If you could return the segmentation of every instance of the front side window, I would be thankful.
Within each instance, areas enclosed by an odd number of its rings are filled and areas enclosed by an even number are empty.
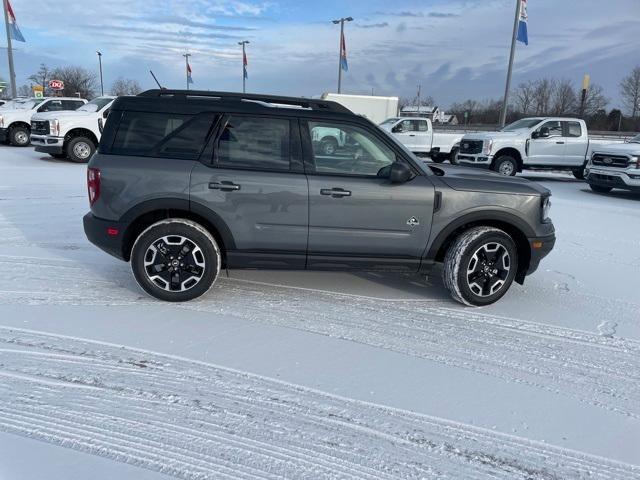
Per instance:
[[[215,113],[204,113],[192,115],[127,111],[123,113],[114,141],[111,151],[115,154],[135,155],[193,160],[198,159],[214,126]]]
[[[548,121],[541,125],[540,129],[537,131],[541,131],[543,128],[547,128],[549,133],[549,137],[563,136],[562,123],[559,121]]]
[[[217,149],[217,163],[219,167],[232,168],[287,171],[290,167],[290,121],[286,119],[259,117],[230,116],[219,137]]]
[[[39,110],[39,112],[52,112],[65,110],[63,106],[62,101],[58,100],[50,100],[42,105]]]
[[[570,122],[566,122],[567,126],[567,136],[570,137],[581,137],[582,133],[582,131],[580,123],[578,122],[568,121]]]
[[[371,176],[377,176],[379,171],[395,162],[396,158],[394,151],[370,132],[360,127],[351,125],[326,122],[312,122],[308,122],[316,173],[327,174]]]

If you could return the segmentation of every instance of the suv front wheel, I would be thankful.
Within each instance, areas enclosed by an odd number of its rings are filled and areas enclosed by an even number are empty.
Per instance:
[[[180,302],[195,299],[208,291],[219,275],[221,264],[220,248],[211,234],[199,224],[186,219],[166,219],[153,224],[140,234],[133,245],[131,256],[131,268],[136,281],[145,292],[158,299],[173,302]]]
[[[493,303],[502,297],[509,289],[515,277],[518,265],[517,250],[513,239],[505,232],[499,229],[491,227],[473,227],[459,235],[449,248],[445,256],[443,275],[444,284],[454,299],[464,304],[472,306],[481,306]]]

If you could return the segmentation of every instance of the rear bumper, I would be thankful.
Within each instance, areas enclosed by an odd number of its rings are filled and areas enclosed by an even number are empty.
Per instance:
[[[60,154],[64,153],[64,138],[47,135],[41,135],[31,134],[31,144],[35,147],[35,151],[37,152],[55,154]]]
[[[640,169],[614,170],[602,169],[595,167],[589,167],[588,172],[585,178],[588,183],[596,186],[625,189],[636,192],[640,192]]]
[[[124,253],[124,233],[127,226],[123,223],[100,219],[89,212],[83,218],[83,223],[85,234],[89,241],[107,253],[121,260],[126,260]]]
[[[9,137],[9,132],[7,128],[0,128],[0,142],[6,142]]]

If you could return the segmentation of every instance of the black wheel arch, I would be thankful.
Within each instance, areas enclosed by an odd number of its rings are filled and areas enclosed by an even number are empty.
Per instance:
[[[498,211],[469,213],[456,219],[443,228],[430,245],[424,258],[428,262],[442,262],[449,247],[460,234],[470,228],[480,226],[488,226],[498,228],[509,234],[513,239],[516,245],[518,254],[518,269],[515,280],[519,283],[523,283],[531,261],[531,251],[528,238],[536,237],[536,233],[525,221],[510,213]]]
[[[515,159],[517,163],[517,168],[518,172],[521,172],[523,168],[523,162],[522,157],[520,153],[516,148],[510,147],[506,147],[497,151],[494,155],[492,163],[492,168],[496,163],[496,162],[500,157],[505,156],[509,156]]]
[[[65,136],[64,141],[64,145],[66,146],[68,142],[74,138],[79,137],[85,137],[89,139],[94,143],[94,147],[97,148],[99,143],[98,139],[92,131],[87,129],[81,128],[74,128],[68,132]]]
[[[30,132],[31,128],[30,124],[25,122],[17,121],[12,123],[11,123],[8,128],[8,130],[10,130],[14,128],[21,127],[27,129],[28,132]]]

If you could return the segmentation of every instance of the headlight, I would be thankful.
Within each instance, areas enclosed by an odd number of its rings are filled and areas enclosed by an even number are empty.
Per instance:
[[[0,128],[4,128],[4,118],[1,114],[0,117]]]
[[[635,168],[640,169],[640,155],[633,155],[635,156],[631,156],[631,159],[632,163],[635,162]]]
[[[549,220],[549,216],[551,205],[551,201],[550,196],[547,196],[542,198],[541,218],[543,222],[545,222]]]
[[[483,153],[484,155],[488,155],[492,153],[491,152],[493,144],[493,140],[489,140],[484,142],[484,146]]]
[[[58,118],[53,120],[50,120],[50,133],[56,136],[59,136],[60,130],[60,126]]]

